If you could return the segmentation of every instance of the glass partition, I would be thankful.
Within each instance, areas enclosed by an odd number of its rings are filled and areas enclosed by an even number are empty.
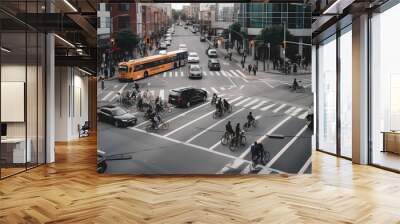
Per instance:
[[[336,36],[332,36],[324,42],[319,45],[318,52],[318,113],[318,149],[327,152],[336,154],[336,129],[336,97],[337,93],[336,88]]]

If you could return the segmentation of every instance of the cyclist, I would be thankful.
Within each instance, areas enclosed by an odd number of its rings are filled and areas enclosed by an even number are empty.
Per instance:
[[[143,108],[143,101],[142,96],[141,98],[139,94],[139,98],[137,104],[138,110],[140,110],[140,112]]]
[[[146,115],[150,118],[153,113],[153,109],[152,108],[150,104],[146,112],[145,117]]]
[[[229,135],[234,136],[234,132],[232,126],[231,127],[231,123],[229,120],[228,123],[226,125],[226,131]]]
[[[223,102],[225,110],[225,111],[229,111],[230,106],[229,102],[225,99],[224,98]]]
[[[249,112],[248,116],[247,117],[247,127],[250,127],[251,124],[255,119],[252,114],[252,112]]]
[[[297,90],[295,89],[299,88],[299,86],[296,78],[294,78],[293,85],[292,86],[293,90]]]
[[[220,97],[218,101],[216,104],[217,111],[222,115],[222,108],[223,110],[222,105],[222,101]]]
[[[162,104],[161,106],[161,102],[157,102],[155,106],[155,111],[158,113],[162,111],[163,109]]]
[[[240,123],[237,123],[235,131],[235,141],[236,145],[239,145],[240,138],[241,136]]]
[[[154,129],[157,127],[158,120],[156,119],[158,119],[155,112],[151,112],[149,115],[149,118],[151,122]]]
[[[214,93],[212,97],[212,99],[211,104],[215,104],[217,100],[218,97],[216,93]]]

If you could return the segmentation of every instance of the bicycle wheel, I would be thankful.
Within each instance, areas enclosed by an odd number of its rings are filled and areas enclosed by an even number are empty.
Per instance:
[[[264,151],[263,160],[264,161],[262,161],[264,166],[268,163],[270,159],[270,155],[269,151]]]
[[[169,123],[167,123],[163,122],[160,126],[161,129],[166,130],[169,128]]]
[[[148,124],[147,126],[146,124],[145,130],[148,132],[152,130],[153,129],[152,124]]]
[[[247,141],[246,136],[242,136],[241,141],[241,145],[246,145]]]
[[[223,135],[221,138],[221,144],[224,145],[228,144],[228,138],[227,140],[226,135]]]
[[[252,124],[252,125],[255,129],[257,125],[257,120],[254,120]]]
[[[217,118],[217,114],[216,113],[218,112],[214,112],[213,115],[213,119],[216,119]]]
[[[232,138],[229,145],[229,149],[233,152],[237,149],[238,146],[236,145],[235,140],[236,139]]]
[[[243,124],[243,130],[247,132],[248,131],[248,127],[247,122]]]

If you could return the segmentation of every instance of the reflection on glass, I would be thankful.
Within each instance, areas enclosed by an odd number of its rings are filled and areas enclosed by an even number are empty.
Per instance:
[[[336,44],[335,37],[332,37],[328,42],[320,46],[318,50],[318,87],[319,94],[318,101],[319,110],[318,113],[318,126],[319,130],[318,137],[318,146],[320,150],[322,150],[333,153],[336,153]]]

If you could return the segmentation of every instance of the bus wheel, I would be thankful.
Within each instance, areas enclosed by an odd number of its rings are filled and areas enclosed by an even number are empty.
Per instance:
[[[146,70],[144,73],[144,78],[147,78],[148,76],[148,72]]]

